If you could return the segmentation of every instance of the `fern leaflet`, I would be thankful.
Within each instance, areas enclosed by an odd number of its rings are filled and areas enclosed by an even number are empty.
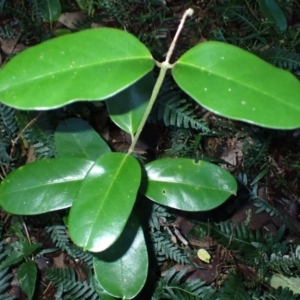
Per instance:
[[[195,299],[211,300],[216,299],[215,296],[216,291],[210,286],[207,286],[206,283],[199,280],[198,279],[188,282],[180,283],[183,281],[183,277],[188,273],[189,269],[190,268],[186,268],[178,272],[173,268],[168,271],[165,277],[160,280],[157,285],[152,300],[167,299],[171,299],[176,300],[180,299],[197,300]]]
[[[299,72],[300,70],[300,54],[299,54],[285,49],[279,48],[270,48],[262,52],[258,52],[257,54],[263,59],[272,64],[280,68],[288,70],[292,72]]]
[[[98,300],[99,298],[95,291],[93,286],[90,282],[77,280],[76,275],[74,269],[70,268],[70,269],[45,269],[46,278],[52,282],[56,286],[58,286],[58,289],[56,293],[56,299],[70,299],[74,300],[78,299],[83,300],[85,299],[90,300]]]

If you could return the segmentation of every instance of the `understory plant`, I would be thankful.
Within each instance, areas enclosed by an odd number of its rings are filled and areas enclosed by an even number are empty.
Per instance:
[[[270,128],[292,129],[300,126],[298,97],[300,92],[299,80],[288,72],[277,68],[249,53],[229,44],[218,42],[206,42],[195,46],[182,55],[173,65],[169,62],[180,32],[187,16],[193,13],[188,9],[184,16],[164,62],[155,61],[150,52],[137,38],[127,32],[110,28],[91,29],[53,39],[33,47],[19,54],[6,64],[0,72],[0,101],[9,106],[24,110],[48,110],[58,108],[77,101],[105,101],[111,118],[119,127],[130,135],[132,142],[127,153],[113,152],[106,143],[90,125],[80,119],[66,119],[58,127],[54,136],[58,158],[40,160],[23,166],[10,173],[0,184],[0,205],[11,214],[32,215],[70,208],[66,222],[71,239],[77,245],[93,253],[93,265],[98,283],[111,296],[126,299],[134,298],[144,286],[148,272],[148,254],[142,226],[134,206],[139,194],[162,205],[185,211],[203,211],[210,210],[224,203],[230,195],[236,194],[237,186],[235,178],[226,170],[208,162],[182,158],[157,159],[142,166],[134,155],[136,145],[167,72],[171,71],[173,77],[180,88],[202,106],[217,114],[233,119],[244,121]],[[155,65],[161,70],[155,82],[152,71]]]

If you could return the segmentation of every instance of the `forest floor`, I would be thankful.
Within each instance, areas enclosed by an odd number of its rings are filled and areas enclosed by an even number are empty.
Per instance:
[[[188,213],[169,210],[170,217],[160,224],[174,244],[183,252],[194,251],[189,258],[199,267],[192,267],[183,280],[199,279],[215,289],[222,289],[230,271],[234,269],[239,276],[235,278],[235,283],[243,286],[248,296],[244,299],[297,299],[295,295],[288,298],[276,289],[280,286],[300,295],[299,280],[300,265],[294,261],[299,259],[300,221],[299,217],[300,185],[300,133],[298,129],[285,131],[261,128],[247,123],[225,119],[206,110],[182,93],[175,94],[179,101],[183,98],[189,103],[194,120],[203,120],[209,129],[208,133],[186,126],[174,126],[171,121],[153,114],[138,146],[138,154],[149,160],[161,157],[185,157],[205,160],[219,164],[231,172],[239,182],[238,194],[216,209],[206,212]],[[184,11],[191,6],[194,10],[194,16],[187,20],[173,56],[172,61],[196,44],[210,40],[225,41],[257,54],[270,48],[287,50],[277,61],[268,61],[292,72],[296,76],[300,75],[300,37],[300,5],[295,1],[279,1],[287,19],[288,27],[284,32],[274,23],[266,21],[256,1],[247,0],[225,1],[210,0],[194,1],[78,1],[81,7],[74,1],[61,1],[62,12],[57,20],[50,21],[42,7],[36,7],[33,1],[0,1],[0,65],[5,65],[14,55],[37,44],[60,35],[88,28],[103,27],[113,27],[123,29],[133,34],[146,44],[157,61],[163,61]],[[2,246],[11,243],[28,239],[32,242],[42,244],[40,254],[33,257],[38,267],[38,276],[34,299],[54,299],[60,285],[53,284],[44,270],[48,268],[74,268],[77,280],[87,280],[86,265],[79,259],[70,256],[68,251],[58,247],[46,228],[61,221],[63,214],[55,213],[48,215],[31,217],[11,216],[1,211],[2,231]],[[68,115],[83,118],[105,139],[114,151],[123,151],[129,148],[129,137],[111,122],[104,105],[93,110],[81,104],[66,109]],[[24,135],[17,145],[4,149],[10,157],[12,147],[18,147],[18,157],[11,157],[11,163],[2,164],[0,173],[2,179],[15,168],[40,158],[35,152],[38,138],[29,140]],[[15,278],[22,259],[13,262],[10,269],[9,287],[2,291],[17,299],[28,299]],[[260,249],[256,237],[260,233],[268,245],[272,244],[274,251],[270,252],[265,264],[257,265],[256,261],[261,252],[248,253],[246,247]],[[178,271],[184,269],[184,265],[166,257],[155,272],[158,281],[173,267]],[[147,284],[140,298],[147,299],[150,294]],[[31,119],[18,132],[25,132]],[[197,249],[203,249],[205,254],[196,255]],[[175,119],[179,106],[173,108]],[[188,244],[188,250],[182,248],[184,243]],[[175,83],[171,87],[176,90]]]

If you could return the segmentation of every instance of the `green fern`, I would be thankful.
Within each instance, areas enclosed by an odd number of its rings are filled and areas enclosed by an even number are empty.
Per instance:
[[[261,52],[256,53],[261,57],[261,58],[274,65],[280,68],[288,70],[295,73],[299,73],[300,69],[300,54],[290,51],[286,49],[278,48],[270,48],[266,50]]]
[[[102,9],[107,17],[112,18],[113,18],[118,21],[118,23],[122,26],[120,27],[126,28],[126,25],[124,24],[124,20],[130,20],[129,11],[130,7],[128,2],[126,1],[120,1],[102,0],[98,0],[97,4],[98,8]]]
[[[255,33],[259,33],[259,27],[260,23],[251,13],[251,12],[240,6],[231,6],[229,7],[225,7],[227,8],[221,7],[217,8],[218,11],[223,11],[223,16],[225,23],[234,22],[249,30],[249,32]]]
[[[66,251],[69,255],[75,259],[78,259],[85,262],[91,269],[92,267],[93,261],[92,263],[93,257],[91,253],[84,251],[79,247],[75,245],[71,244],[70,240],[67,235],[66,232],[66,227],[62,225],[55,225],[47,227],[46,226],[46,231],[51,234],[50,235],[52,240],[57,247],[63,251]]]
[[[148,222],[150,227],[157,230],[160,230],[161,224],[162,222],[165,223],[167,222],[167,217],[168,219],[171,215],[167,210],[167,208],[163,206],[159,205],[155,203],[151,204],[151,214]]]
[[[15,110],[12,108],[0,103],[0,124],[1,134],[8,137],[13,138],[17,135],[18,129],[18,127],[15,118]]]
[[[298,235],[299,235],[299,231],[292,222],[281,213],[272,205],[266,201],[255,195],[253,197],[255,200],[254,205],[259,208],[256,210],[256,214],[258,214],[265,211],[266,212],[271,216],[274,216],[279,217],[282,222],[290,229],[295,233]]]
[[[13,160],[10,154],[10,150],[12,146],[12,140],[16,137],[18,132],[18,128],[15,117],[15,111],[13,108],[3,105],[5,104],[0,103],[0,164],[6,167],[9,167]],[[15,157],[15,152],[14,155]]]
[[[201,281],[197,279],[189,282],[182,282],[184,278],[189,271],[189,268],[186,268],[178,272],[177,272],[175,268],[171,268],[168,272],[157,284],[155,291],[153,295],[152,300],[168,299],[179,300],[177,299],[197,300],[195,299],[211,300],[216,299],[215,296],[216,291],[212,287]]]
[[[51,112],[43,112],[37,119],[33,124],[26,129],[24,133],[24,137],[25,141],[34,147],[34,152],[36,159],[40,159],[49,158],[56,156],[56,150],[54,140],[54,132],[56,124],[52,122],[51,117]],[[35,117],[34,113],[23,113],[21,112],[18,116],[19,121],[20,125],[20,128],[24,128]]]
[[[275,238],[269,232],[263,235],[261,230],[252,230],[246,227],[244,223],[240,224],[236,222],[235,223],[227,222],[222,222],[218,224],[213,223],[210,228],[211,236],[215,239],[220,243],[230,249],[239,250],[240,254],[238,253],[235,255],[240,259],[249,261],[255,258],[262,258],[263,254],[271,255],[274,251],[279,252],[286,253],[288,249],[286,241],[281,242],[284,232],[285,228],[283,226],[279,231]],[[243,256],[243,253],[247,253],[246,257]],[[207,226],[207,223],[202,225]]]
[[[269,300],[275,300],[273,299],[280,300],[295,300],[299,299],[300,294],[295,294],[287,287],[284,288],[280,287],[276,289],[271,289],[271,291],[267,293],[265,293],[264,298],[264,299]]]
[[[45,6],[46,2],[45,0],[27,0],[28,3],[31,9],[32,13],[32,15],[35,19],[35,21],[40,22],[38,23],[42,22],[41,12],[43,7]]]
[[[71,268],[69,269],[45,269],[46,278],[52,282],[57,288],[57,291],[55,295],[55,299],[70,300],[78,300],[76,299],[83,300],[85,299],[90,300],[95,300],[99,299],[99,298],[94,288],[92,283],[88,281],[80,281],[76,278],[75,269]]]
[[[9,269],[10,268],[6,268],[0,271],[0,300],[10,300],[17,299],[5,292],[10,286],[10,282],[12,277],[12,275]]]
[[[208,126],[205,121],[198,119],[195,115],[192,106],[193,101],[188,101],[181,91],[172,80],[171,78],[166,78],[155,104],[149,117],[149,121],[155,123],[159,122],[163,122],[167,126],[175,126],[181,128],[186,128],[199,130],[205,132],[210,132]]]
[[[9,39],[7,40],[11,39],[15,39],[16,37],[16,33],[14,29],[13,27],[12,29],[12,27],[8,25],[3,25],[5,26],[0,27],[0,37],[4,40]]]
[[[155,231],[157,232],[151,232],[151,237],[153,244],[156,256],[158,263],[160,263],[166,260],[166,259],[170,259],[176,261],[177,263],[184,264],[191,264],[190,260],[188,259],[187,255],[184,251],[180,249],[178,245],[171,242],[170,238],[171,238],[169,234],[168,233],[164,233],[160,231]]]
[[[280,252],[276,253],[272,253],[269,259],[266,255],[264,259],[268,266],[268,269],[285,275],[292,276],[299,275],[300,273],[300,263],[299,258],[294,255],[293,252],[290,256],[288,255],[283,255]]]
[[[264,132],[255,135],[251,133],[252,136],[248,139],[244,139],[243,148],[243,153],[244,167],[246,174],[253,167],[265,161],[266,161],[271,140],[271,136],[265,136]]]
[[[218,293],[219,299],[226,300],[251,300],[251,299],[244,286],[242,280],[242,276],[240,272],[231,272],[228,277],[228,278]]]
[[[17,299],[6,292],[9,287],[11,286],[12,274],[10,268],[7,268],[0,270],[0,300],[10,300]],[[3,241],[1,241],[0,244],[0,262],[3,262],[8,256],[11,252],[11,248],[6,246],[5,245]]]

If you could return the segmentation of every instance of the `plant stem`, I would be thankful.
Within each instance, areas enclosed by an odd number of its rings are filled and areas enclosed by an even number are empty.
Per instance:
[[[152,94],[147,107],[138,128],[130,147],[128,150],[127,154],[130,155],[134,150],[136,144],[138,140],[144,126],[150,113],[156,99],[159,91],[163,82],[168,66],[162,65],[160,72],[152,92]]]
[[[160,67],[161,68],[156,82],[154,87],[147,107],[140,123],[137,131],[128,150],[127,154],[129,155],[133,152],[137,142],[139,138],[143,128],[151,111],[158,94],[161,87],[166,74],[167,70],[172,68],[174,66],[169,63],[170,59],[175,47],[177,40],[182,29],[187,16],[191,16],[193,14],[193,10],[190,8],[185,11],[185,12],[181,20],[174,38],[168,51],[165,61],[161,64],[157,63]]]

